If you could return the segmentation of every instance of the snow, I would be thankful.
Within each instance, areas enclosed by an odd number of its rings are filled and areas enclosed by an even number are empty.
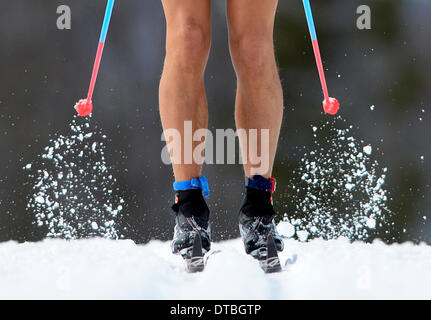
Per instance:
[[[40,204],[44,204],[45,203],[45,199],[41,196],[37,196],[35,199],[36,202]]]
[[[286,248],[282,255],[283,261],[297,254],[297,260],[282,273],[269,275],[263,273],[256,262],[244,253],[241,241],[237,239],[214,244],[213,249],[223,250],[211,257],[205,271],[199,274],[186,274],[182,259],[171,254],[168,242],[153,241],[144,245],[137,245],[129,240],[112,240],[97,238],[93,239],[67,241],[58,239],[47,239],[42,242],[21,244],[10,242],[0,244],[0,299],[69,299],[260,299],[354,299],[384,299],[431,299],[431,247],[424,244],[416,245],[410,243],[386,245],[381,242],[370,244],[359,242],[351,243],[345,239],[329,240],[318,239],[305,243],[290,239],[286,240]]]
[[[342,236],[354,240],[368,240],[376,226],[387,224],[391,213],[387,205],[388,197],[385,181],[389,173],[386,167],[381,166],[377,160],[371,156],[373,152],[372,146],[357,138],[354,127],[338,116],[322,122],[317,126],[312,127],[314,134],[314,144],[305,148],[298,167],[294,171],[289,183],[287,192],[290,203],[294,203],[295,209],[287,214],[284,220],[294,226],[296,238],[304,242],[313,238],[336,239]]]
[[[374,229],[376,226],[376,220],[371,218],[368,218],[366,222],[366,224],[370,229]]]
[[[294,225],[286,221],[282,221],[277,227],[277,229],[279,233],[287,238],[290,238],[294,236],[296,231]]]
[[[309,232],[305,230],[299,230],[301,231],[297,231],[296,234],[297,234],[300,241],[305,242],[306,242],[309,236]]]
[[[372,153],[372,146],[370,145],[366,146],[363,148],[363,150],[364,152],[369,155]]]
[[[79,116],[75,116],[69,126],[67,135],[57,134],[49,141],[49,145],[44,148],[44,152],[36,157],[33,162],[24,167],[29,176],[29,184],[33,184],[33,195],[27,203],[27,212],[35,216],[37,225],[48,227],[47,237],[69,239],[85,238],[98,236],[115,239],[122,237],[116,227],[115,219],[127,205],[119,194],[116,184],[116,180],[110,173],[112,168],[107,164],[105,156],[105,145],[103,141],[106,137],[99,128],[93,127],[85,119],[83,124]]]

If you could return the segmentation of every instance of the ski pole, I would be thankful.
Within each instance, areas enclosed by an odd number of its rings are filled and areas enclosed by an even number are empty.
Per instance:
[[[324,97],[323,106],[325,113],[329,114],[334,115],[339,111],[340,104],[336,98],[329,97],[327,85],[324,72],[321,56],[314,23],[310,2],[309,0],[303,0],[304,7],[311,38],[316,62],[319,74],[321,84]]]
[[[101,32],[98,46],[95,60],[90,83],[88,94],[86,99],[81,99],[77,104],[76,102],[75,108],[79,115],[83,117],[87,116],[91,114],[93,109],[92,98],[97,77],[99,69],[104,47],[105,42],[112,14],[114,4],[115,0],[108,0]]]

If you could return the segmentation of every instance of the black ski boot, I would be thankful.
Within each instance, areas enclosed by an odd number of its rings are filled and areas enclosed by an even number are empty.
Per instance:
[[[246,179],[246,196],[239,212],[239,229],[243,240],[246,253],[261,261],[265,261],[271,258],[277,257],[277,251],[283,251],[284,245],[282,237],[278,234],[274,220],[275,213],[272,202],[272,193],[275,188],[275,179],[268,180],[261,176],[254,176],[253,179]]]
[[[244,212],[240,211],[239,222],[239,228],[244,244],[246,253],[260,260],[267,258],[265,257],[267,246],[268,236],[271,235],[276,245],[277,251],[283,251],[284,245],[282,238],[278,233],[275,224],[273,216],[253,217],[247,216]]]
[[[211,242],[209,216],[209,210],[200,189],[190,189],[188,190],[177,191],[176,196],[176,202],[172,207],[176,215],[176,222],[173,239],[171,246],[173,254],[180,254],[185,260],[190,260],[195,253],[197,244],[202,248],[202,257],[210,250]],[[195,241],[196,235],[199,235],[199,239]],[[200,241],[200,245],[195,243]]]

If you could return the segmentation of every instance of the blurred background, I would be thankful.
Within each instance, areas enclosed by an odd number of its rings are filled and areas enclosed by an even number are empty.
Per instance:
[[[431,80],[429,74],[431,58],[431,3],[427,0],[331,0],[313,0],[312,5],[330,93],[342,103],[340,114],[353,129],[355,137],[373,146],[373,157],[388,170],[386,185],[389,195],[388,206],[393,214],[388,217],[388,225],[376,229],[373,238],[380,238],[387,242],[420,241],[431,243],[430,201],[431,154],[429,145],[431,113]],[[23,167],[39,155],[55,134],[65,134],[75,113],[73,107],[76,101],[86,95],[106,2],[102,0],[93,1],[15,0],[0,3],[0,240],[36,241],[44,238],[47,231],[34,225],[34,214],[25,209],[32,192],[32,185]],[[107,144],[106,161],[115,169],[118,186],[127,204],[120,222],[128,227],[125,236],[140,243],[155,239],[167,240],[172,237],[173,215],[170,207],[173,201],[171,168],[162,164],[159,156],[163,146],[158,108],[158,85],[163,65],[165,32],[164,17],[160,0],[122,0],[116,2],[94,97],[95,109],[91,122],[103,130],[111,141]],[[285,111],[282,132],[274,172],[279,181],[276,199],[276,209],[282,216],[292,206],[287,187],[302,156],[301,149],[313,143],[312,125],[318,126],[328,119],[321,111],[322,96],[308,31],[301,1],[280,0],[275,31],[275,47],[285,95]],[[213,29],[212,48],[206,74],[210,129],[235,127],[233,118],[236,81],[229,54],[224,0],[212,0]],[[214,239],[220,240],[239,236],[237,229],[237,211],[242,200],[243,178],[241,165],[209,165],[203,169],[211,184],[212,192],[209,203],[212,210]],[[72,15],[72,30],[58,30],[56,9],[61,3],[70,6]],[[358,30],[356,8],[364,4],[369,5],[372,12],[372,30]]]

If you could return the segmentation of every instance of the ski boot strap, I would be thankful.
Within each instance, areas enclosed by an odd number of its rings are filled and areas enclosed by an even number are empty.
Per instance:
[[[245,186],[249,188],[265,191],[272,193],[274,193],[276,189],[276,185],[277,183],[276,179],[272,178],[268,179],[260,175],[254,175],[252,179],[251,179],[247,177],[245,179]]]
[[[193,189],[197,188],[202,190],[205,197],[208,197],[210,193],[209,186],[208,182],[205,176],[201,176],[200,178],[194,178],[190,180],[186,181],[182,181],[176,182],[173,183],[173,187],[175,191],[180,191],[189,189]]]

